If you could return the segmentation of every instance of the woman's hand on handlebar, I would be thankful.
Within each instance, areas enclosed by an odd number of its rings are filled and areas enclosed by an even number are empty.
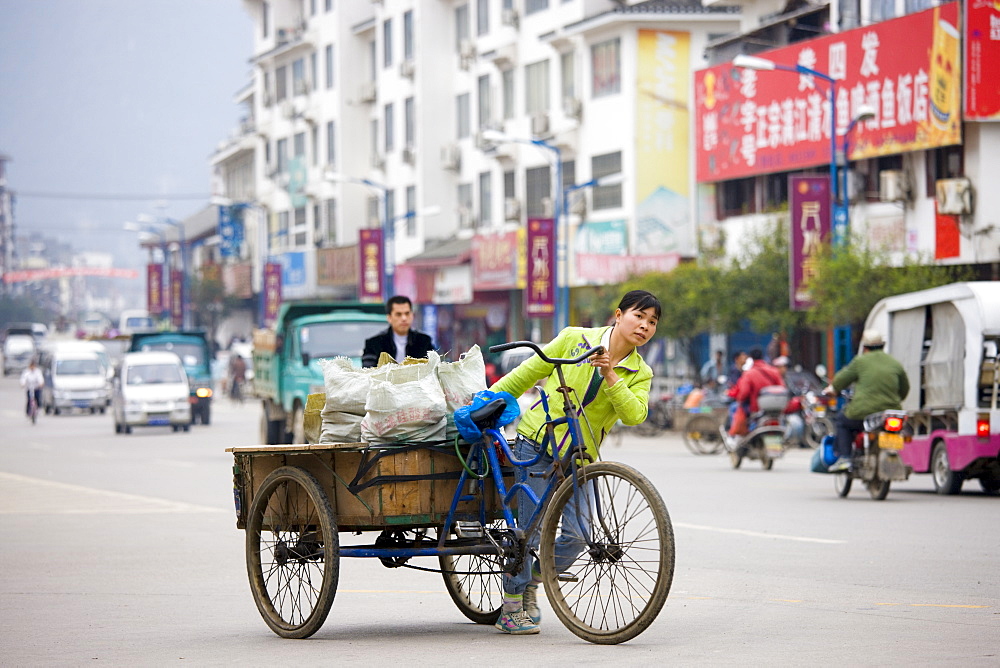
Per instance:
[[[607,374],[613,369],[609,352],[603,348],[599,348],[599,350],[589,357],[589,363],[592,367],[597,368],[602,377],[607,377]]]

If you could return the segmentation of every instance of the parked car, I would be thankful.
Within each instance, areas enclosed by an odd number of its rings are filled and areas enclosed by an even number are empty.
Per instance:
[[[3,343],[3,372],[4,376],[14,373],[18,373],[28,366],[30,361],[36,355],[36,345],[33,336],[26,334],[8,334]]]
[[[106,355],[102,358],[98,352],[85,346],[81,347],[77,344],[48,346],[40,356],[40,365],[45,381],[41,395],[41,406],[46,414],[53,413],[58,415],[62,412],[78,408],[92,413],[99,412],[103,414],[110,402],[109,377],[107,371]]]
[[[191,420],[191,408],[187,375],[179,357],[171,352],[152,351],[126,354],[115,378],[112,406],[116,433],[131,433],[134,426],[171,426],[174,432],[181,430],[188,431]]]

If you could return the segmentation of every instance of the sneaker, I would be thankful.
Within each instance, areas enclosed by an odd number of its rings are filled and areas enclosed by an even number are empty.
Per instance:
[[[841,457],[836,460],[828,469],[829,472],[845,472],[850,471],[852,463],[850,458]]]
[[[522,608],[511,612],[503,611],[495,624],[496,628],[506,633],[514,635],[521,635],[538,634],[540,630],[539,626],[534,622]]]
[[[528,584],[523,593],[523,607],[524,611],[530,618],[533,623],[537,625],[541,620],[541,612],[537,602],[538,584]]]

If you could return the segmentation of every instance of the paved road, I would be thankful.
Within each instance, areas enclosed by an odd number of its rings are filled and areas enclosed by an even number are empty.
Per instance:
[[[895,486],[885,502],[872,502],[862,489],[845,500],[834,497],[831,479],[808,472],[809,452],[793,450],[768,473],[751,463],[734,472],[722,456],[692,456],[674,433],[651,439],[625,435],[620,446],[607,445],[603,456],[635,465],[654,481],[670,509],[677,541],[677,570],[668,603],[650,630],[624,646],[600,647],[583,642],[563,628],[543,601],[543,634],[533,637],[511,637],[466,622],[450,601],[438,575],[404,569],[388,570],[373,560],[344,559],[338,596],[325,626],[309,641],[287,641],[272,635],[258,615],[247,586],[241,532],[235,528],[231,491],[231,461],[224,448],[256,442],[259,407],[218,401],[212,423],[177,435],[164,428],[137,429],[132,435],[114,435],[110,415],[42,416],[34,428],[20,413],[21,397],[14,378],[0,379],[0,559],[0,623],[5,665],[158,665],[169,663],[257,665],[411,663],[454,665],[526,658],[531,664],[712,665],[997,665],[1000,661],[999,498],[987,497],[972,488],[958,497],[937,497],[928,478],[919,476]]]

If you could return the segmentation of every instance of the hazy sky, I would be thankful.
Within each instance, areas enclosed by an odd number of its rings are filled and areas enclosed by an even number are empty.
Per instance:
[[[121,256],[119,266],[137,266],[146,260],[138,245],[138,234],[122,230],[123,223],[142,213],[154,215],[157,199],[64,199],[41,195],[56,194],[167,196],[209,193],[211,174],[209,159],[218,142],[228,137],[243,113],[232,97],[249,81],[253,26],[240,0],[0,0],[0,152],[12,159],[8,166],[8,187],[17,192],[15,215],[19,235],[36,229],[70,240],[78,250],[112,250]],[[181,220],[207,204],[207,196],[200,199],[169,199],[163,214]]]

